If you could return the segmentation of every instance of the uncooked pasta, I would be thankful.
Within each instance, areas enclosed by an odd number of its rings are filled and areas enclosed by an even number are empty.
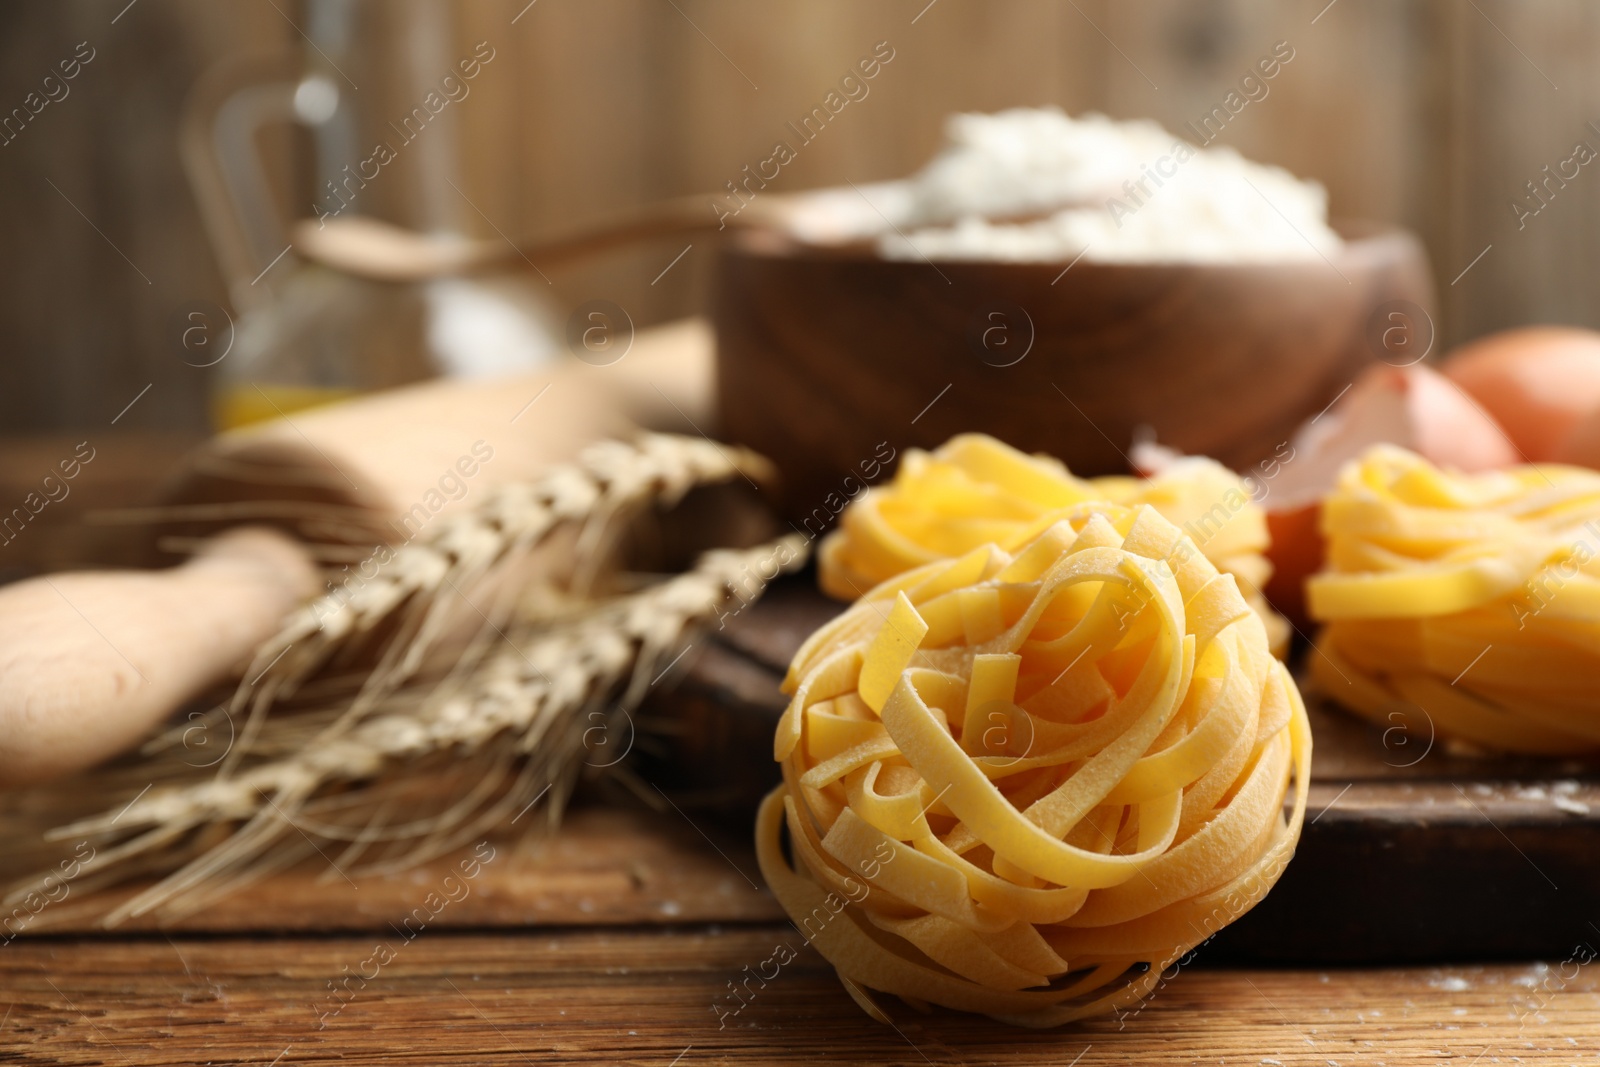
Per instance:
[[[875,587],[798,651],[784,686],[793,695],[774,739],[785,782],[761,806],[756,843],[764,877],[803,934],[832,963],[845,987],[869,1014],[883,1021],[882,993],[919,1008],[939,1005],[1029,1026],[1050,1026],[1132,1004],[1149,993],[1166,967],[1254,905],[1276,881],[1300,837],[1312,746],[1305,711],[1291,676],[1270,653],[1262,621],[1224,574],[1154,508],[1095,503],[1068,510],[1012,553],[990,544],[910,570]]]
[[[1437,734],[1495,750],[1562,755],[1600,747],[1600,551],[1600,473],[1555,465],[1525,466],[1468,475],[1441,470],[1410,451],[1379,445],[1345,468],[1333,493],[1324,501],[1322,524],[1328,539],[1327,569],[1307,584],[1311,617],[1325,623],[1309,662],[1316,684],[1334,699],[1384,725],[1422,732],[1421,709]]]
[[[819,552],[820,584],[829,595],[850,601],[895,574],[993,542],[1008,551],[1033,538],[1069,508],[1100,500],[1126,505],[1149,504],[1183,530],[1193,544],[1221,570],[1235,576],[1249,604],[1262,616],[1273,651],[1282,654],[1287,648],[1289,625],[1268,606],[1260,592],[1273,570],[1264,554],[1269,542],[1264,513],[1239,476],[1211,459],[1186,456],[1152,478],[1116,476],[1080,480],[1052,457],[1025,454],[985,434],[955,436],[932,453],[909,449],[890,485],[871,489],[843,512],[839,529],[825,539]]]

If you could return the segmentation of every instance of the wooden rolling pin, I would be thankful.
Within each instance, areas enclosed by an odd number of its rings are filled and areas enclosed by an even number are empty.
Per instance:
[[[363,546],[405,540],[449,510],[471,506],[491,485],[528,479],[600,438],[630,435],[642,429],[689,433],[709,425],[711,341],[704,323],[691,321],[639,333],[625,357],[611,366],[566,363],[555,371],[508,379],[431,382],[314,410],[216,438],[191,456],[172,480],[160,513],[187,518],[186,532],[216,534],[188,563],[161,571],[90,572],[37,578],[0,588],[0,788],[19,785],[85,768],[135,744],[192,698],[241,671],[256,647],[275,632],[288,611],[320,590],[321,577],[303,541]],[[224,530],[264,522],[280,527]]]

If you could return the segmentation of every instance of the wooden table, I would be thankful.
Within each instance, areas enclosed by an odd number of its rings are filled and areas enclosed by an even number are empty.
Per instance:
[[[90,1064],[457,1062],[507,1064],[883,1063],[1348,1065],[1590,1063],[1600,1060],[1600,969],[1582,963],[1600,946],[1600,927],[1573,929],[1571,950],[1544,961],[1389,968],[1242,968],[1219,965],[1221,939],[1174,973],[1138,1011],[1056,1031],[1026,1032],[970,1017],[898,1014],[892,1030],[867,1020],[761,887],[747,837],[681,800],[651,808],[618,792],[589,797],[554,835],[508,823],[484,842],[478,874],[442,908],[428,903],[463,857],[445,857],[402,875],[354,880],[317,858],[166,929],[138,922],[107,932],[94,919],[127,890],[97,896],[68,892],[9,939],[0,925],[0,1062]],[[104,806],[104,776],[0,798],[0,875],[35,869],[41,831],[75,812]],[[1321,785],[1320,827],[1347,828],[1401,815],[1402,805],[1363,807]],[[784,942],[800,954],[757,994],[736,1001],[729,989]],[[17,571],[58,564],[63,542],[45,529],[29,530]],[[172,446],[117,449],[118,481],[162,467]],[[740,662],[733,680],[704,664],[691,683],[764,685],[758,664]],[[1519,888],[1504,899],[1504,916],[1550,909],[1549,900]],[[1460,959],[1496,935],[1492,918],[1476,939],[1447,954]],[[1320,931],[1325,917],[1311,909],[1294,917],[1304,931]],[[1600,925],[1600,898],[1572,905]],[[700,649],[708,660],[741,646],[724,642]],[[1507,853],[1528,840],[1511,822]],[[1438,819],[1464,826],[1474,816],[1440,812]],[[1567,896],[1588,892],[1582,880],[1565,886]]]
[[[873,1024],[859,1011],[761,888],[748,844],[672,810],[582,806],[555,837],[495,836],[492,860],[426,926],[399,927],[456,866],[457,856],[399,876],[348,883],[321,861],[261,885],[166,932],[137,925],[108,934],[90,929],[91,902],[70,896],[40,913],[35,930],[0,947],[0,1062],[112,1064],[383,1062],[708,1064],[712,1063],[1067,1064],[1506,1064],[1595,1062],[1600,1049],[1600,970],[1574,961],[1391,969],[1274,970],[1215,967],[1201,957],[1173,974],[1137,1012],[1056,1031],[1025,1032],[971,1017],[897,1015],[897,1030]],[[742,1003],[728,991],[782,942],[800,950],[797,959]]]

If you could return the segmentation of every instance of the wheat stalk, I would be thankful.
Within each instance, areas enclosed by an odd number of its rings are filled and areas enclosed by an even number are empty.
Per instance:
[[[583,524],[573,563],[593,567],[600,543],[620,525],[618,520],[651,504],[671,506],[693,487],[737,478],[766,480],[772,468],[755,453],[701,439],[648,434],[633,442],[603,441],[532,482],[496,487],[473,509],[443,519],[397,549],[379,551],[376,574],[356,574],[296,614],[257,653],[230,705],[214,711],[229,722],[245,706],[250,713],[212,779],[159,785],[121,809],[59,828],[51,838],[93,838],[103,844],[74,884],[88,891],[149,870],[173,873],[105,918],[108,925],[158,908],[172,917],[318,851],[338,876],[372,850],[386,852],[366,870],[405,865],[442,852],[548,794],[547,817],[556,817],[581,768],[585,719],[624,689],[615,707],[627,714],[642,696],[644,672],[732,596],[758,596],[778,555],[788,565],[804,556],[804,544],[786,541],[748,552],[710,552],[690,572],[609,602],[569,596],[566,616],[516,620],[513,611],[529,603],[529,558],[561,527]],[[450,592],[482,617],[475,638],[450,664],[435,646],[452,624]],[[376,655],[376,666],[335,678],[324,668],[357,652]],[[493,602],[480,609],[467,592],[493,584]],[[297,695],[295,714],[268,718],[269,708]],[[428,815],[405,823],[396,813],[426,802]],[[31,878],[6,897],[19,900],[43,881]]]
[[[465,593],[497,568],[507,569],[534,551],[561,525],[580,522],[586,524],[580,547],[592,545],[619,518],[651,502],[669,507],[694,487],[742,477],[753,483],[772,479],[771,463],[754,452],[704,439],[646,433],[633,442],[602,441],[586,449],[573,464],[559,465],[534,481],[497,486],[477,507],[449,516],[398,549],[379,549],[377,573],[369,578],[357,573],[292,616],[278,634],[259,648],[229,709],[231,715],[250,708],[238,742],[218,769],[221,777],[230,776],[250,751],[269,706],[289,697],[340,649],[350,647],[391,619],[397,625],[384,640],[381,657],[345,714],[351,723],[418,671],[431,647],[452,623],[450,589],[483,617],[479,637],[459,658],[457,671],[471,671],[507,620],[514,597],[502,597],[482,610]],[[501,592],[517,594],[517,585],[508,582]]]
[[[558,813],[578,774],[587,713],[604,707],[628,716],[689,633],[719,615],[737,598],[741,605],[760,593],[769,579],[804,563],[808,542],[797,534],[755,549],[707,551],[691,570],[615,600],[592,604],[567,622],[516,626],[472,674],[438,685],[417,680],[380,696],[353,726],[334,708],[332,722],[291,755],[205,782],[153,788],[126,806],[52,831],[53,838],[90,838],[106,843],[84,867],[79,883],[98,887],[158,864],[203,826],[228,824],[228,835],[104,918],[106,926],[158,909],[172,918],[317,851],[339,875],[393,869],[457,847],[548,794],[548,811]],[[392,773],[437,758],[462,781],[440,813],[438,796],[428,798],[433,815],[395,825],[385,812],[417,777]],[[402,844],[405,852],[358,869],[350,867],[369,847]],[[6,901],[19,900],[41,884],[36,879],[13,890]]]

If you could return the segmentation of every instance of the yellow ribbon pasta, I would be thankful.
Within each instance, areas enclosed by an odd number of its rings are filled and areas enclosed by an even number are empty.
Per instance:
[[[1341,703],[1384,725],[1418,729],[1403,709],[1420,707],[1438,733],[1491,749],[1536,754],[1570,754],[1600,747],[1600,474],[1591,470],[1553,465],[1524,466],[1470,475],[1442,471],[1415,454],[1390,446],[1377,446],[1346,467],[1323,507],[1322,529],[1328,538],[1328,569],[1307,583],[1309,613],[1325,625],[1310,663],[1317,686]]]
[[[803,644],[784,684],[792,697],[774,739],[785,782],[762,804],[756,835],[764,878],[803,934],[833,964],[846,988],[869,1014],[886,1021],[874,993],[894,994],[918,1009],[935,1004],[1029,1026],[1049,1026],[1131,1005],[1152,990],[1166,967],[1254,905],[1275,882],[1299,841],[1312,748],[1305,710],[1290,674],[1270,653],[1261,619],[1247,606],[1232,575],[1223,574],[1154,508],[1097,503],[1067,511],[1012,554],[991,544],[911,570],[879,585]],[[1291,778],[1296,784],[1293,807],[1284,813]]]
[[[826,594],[851,601],[879,583],[912,568],[965,553],[988,542],[1010,551],[1033,539],[1068,509],[1099,500],[1129,506],[1147,503],[1182,530],[1221,571],[1234,575],[1251,607],[1263,618],[1273,650],[1281,655],[1286,649],[1290,630],[1259,593],[1273,571],[1264,553],[1270,543],[1264,514],[1239,476],[1212,460],[1188,456],[1150,479],[1121,476],[1079,480],[1054,458],[1022,453],[985,434],[965,434],[952,438],[933,453],[909,449],[889,486],[871,489],[844,511],[838,529],[824,540],[819,551],[819,581]]]

